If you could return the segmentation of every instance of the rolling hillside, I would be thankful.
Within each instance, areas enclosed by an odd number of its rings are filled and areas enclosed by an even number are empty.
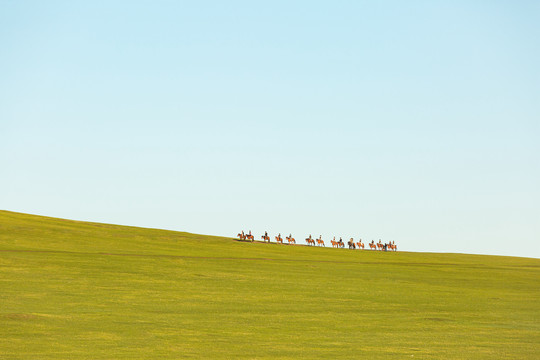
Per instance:
[[[0,359],[309,359],[536,359],[540,358],[540,259],[454,254],[380,252],[243,242],[232,239],[161,230],[82,222],[0,211]]]

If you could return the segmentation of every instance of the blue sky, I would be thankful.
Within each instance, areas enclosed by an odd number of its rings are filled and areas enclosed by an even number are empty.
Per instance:
[[[237,1],[5,1],[0,1],[0,162],[0,205],[2,209],[67,218],[233,236],[241,230],[289,234],[303,240],[306,235],[395,241],[402,250],[493,254],[540,257],[540,13],[540,3],[533,1],[372,1],[277,1],[259,2]]]

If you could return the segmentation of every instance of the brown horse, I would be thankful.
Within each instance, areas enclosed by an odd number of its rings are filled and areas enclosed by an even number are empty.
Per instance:
[[[262,235],[261,237],[265,243],[266,241],[270,242],[270,237],[267,235]]]
[[[251,240],[253,243],[254,239],[254,236],[251,234],[249,234],[244,237],[248,240]]]
[[[391,244],[390,242],[388,245],[388,247],[390,250],[397,251],[397,244],[396,246],[393,240]]]
[[[337,247],[335,248],[339,247],[339,243],[337,241],[333,240],[331,240],[332,247]]]
[[[384,245],[381,241],[380,238],[378,243],[376,243],[377,247],[377,249],[382,250],[384,249]]]
[[[325,244],[323,240],[322,239],[322,234],[319,239],[316,239],[317,245],[317,246],[321,246],[325,247]]]
[[[237,234],[237,236],[240,240],[244,240],[246,239],[246,235],[242,232],[242,233]]]
[[[306,238],[305,240],[308,246],[311,245],[315,245],[315,241],[311,238],[311,234],[310,237]]]
[[[295,240],[292,236],[290,237],[286,237],[287,240],[289,244],[296,244]]]
[[[373,242],[369,243],[368,244],[370,248],[371,249],[375,250],[377,249],[377,245],[375,244],[373,240],[371,241]]]
[[[360,250],[360,248],[364,249],[364,242],[363,244],[360,238],[359,242],[356,243],[356,244]]]
[[[279,243],[283,244],[283,241],[280,235],[279,235],[275,237],[277,243]]]
[[[353,238],[350,238],[349,242],[348,240],[348,245],[349,249],[354,249],[356,248]]]

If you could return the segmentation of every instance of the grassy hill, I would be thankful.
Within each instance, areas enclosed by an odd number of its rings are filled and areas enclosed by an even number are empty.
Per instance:
[[[73,221],[0,211],[0,359],[293,359],[405,359],[540,359],[540,259],[449,254],[354,251],[339,249],[241,242],[231,239],[160,230]]]

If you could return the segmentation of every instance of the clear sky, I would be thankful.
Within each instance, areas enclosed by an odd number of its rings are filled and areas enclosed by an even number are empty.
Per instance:
[[[540,1],[68,1],[0,1],[0,209],[75,219],[230,236],[245,231],[291,234],[301,240],[308,235],[397,242],[399,250],[493,254],[540,257]]]

